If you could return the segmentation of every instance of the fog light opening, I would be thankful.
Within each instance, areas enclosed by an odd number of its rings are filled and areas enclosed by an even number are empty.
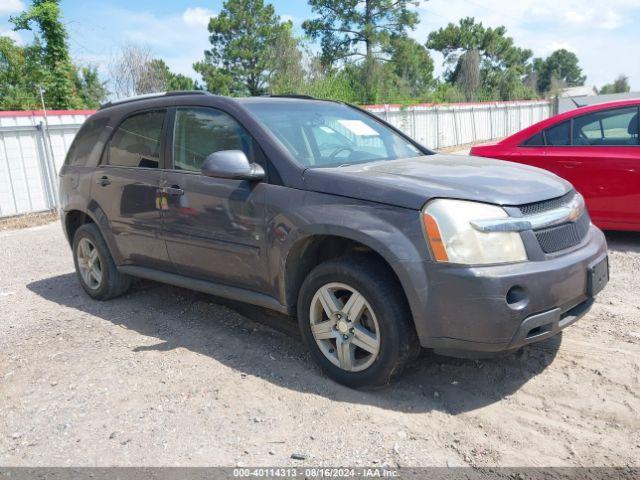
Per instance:
[[[551,331],[551,325],[544,325],[533,328],[529,331],[525,339],[529,339],[546,333],[550,331]]]
[[[521,309],[525,307],[528,303],[529,299],[525,288],[517,285],[509,289],[506,295],[506,302],[511,308],[516,309]]]

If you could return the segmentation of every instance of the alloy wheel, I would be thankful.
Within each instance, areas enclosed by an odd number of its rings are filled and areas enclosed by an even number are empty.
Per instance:
[[[77,255],[77,262],[80,275],[86,286],[93,290],[97,290],[101,285],[103,276],[101,259],[95,245],[87,238],[82,238],[78,243],[76,255]]]
[[[364,370],[373,364],[379,354],[380,346],[380,330],[378,322],[372,307],[362,294],[352,287],[342,283],[330,283],[319,288],[312,299],[310,309],[310,321],[312,334],[323,355],[335,365],[346,371],[356,372]]]

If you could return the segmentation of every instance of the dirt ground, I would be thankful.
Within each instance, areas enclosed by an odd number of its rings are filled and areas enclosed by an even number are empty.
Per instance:
[[[58,223],[0,233],[0,465],[8,466],[166,466],[282,466],[286,465],[399,466],[603,466],[640,465],[640,234],[609,234],[612,280],[589,315],[557,337],[506,357],[482,361],[447,359],[427,352],[391,388],[373,392],[353,391],[331,382],[314,366],[291,326],[282,317],[257,309],[225,306],[212,297],[150,282],[139,282],[127,296],[104,303],[89,300],[76,281],[71,256]],[[293,453],[303,455],[304,460],[291,459]]]

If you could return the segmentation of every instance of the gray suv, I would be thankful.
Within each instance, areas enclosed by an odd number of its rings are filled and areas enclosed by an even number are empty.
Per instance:
[[[201,92],[174,92],[107,104],[85,122],[73,143],[60,174],[62,225],[71,245],[79,281],[89,296],[102,301],[126,293],[133,277],[141,277],[261,306],[297,317],[302,336],[316,362],[332,379],[352,387],[385,385],[424,347],[455,356],[512,350],[553,335],[585,314],[609,278],[605,236],[591,223],[582,198],[569,183],[546,171],[507,162],[434,153],[368,112],[346,104],[299,97],[224,98]]]

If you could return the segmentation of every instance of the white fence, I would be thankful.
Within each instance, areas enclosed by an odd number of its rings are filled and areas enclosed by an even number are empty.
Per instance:
[[[552,115],[552,103],[547,101],[512,101],[510,102],[497,102],[454,104],[426,104],[403,108],[399,105],[379,105],[366,108],[387,121],[424,145],[436,149],[502,138],[517,132]]]
[[[57,205],[57,174],[62,165],[67,151],[77,131],[84,121],[93,112],[89,111],[52,111],[46,117],[50,128],[46,129],[45,118],[42,112],[24,112],[0,112],[0,217],[4,217],[33,212],[55,209]]]
[[[77,131],[92,111],[50,111],[46,120],[42,112],[0,112],[0,217],[56,209],[58,196],[57,174],[61,167],[68,149]],[[551,102],[539,101],[520,101],[467,104],[418,105],[406,108],[396,105],[376,105],[365,107],[425,145],[436,149],[504,137],[552,115]]]

